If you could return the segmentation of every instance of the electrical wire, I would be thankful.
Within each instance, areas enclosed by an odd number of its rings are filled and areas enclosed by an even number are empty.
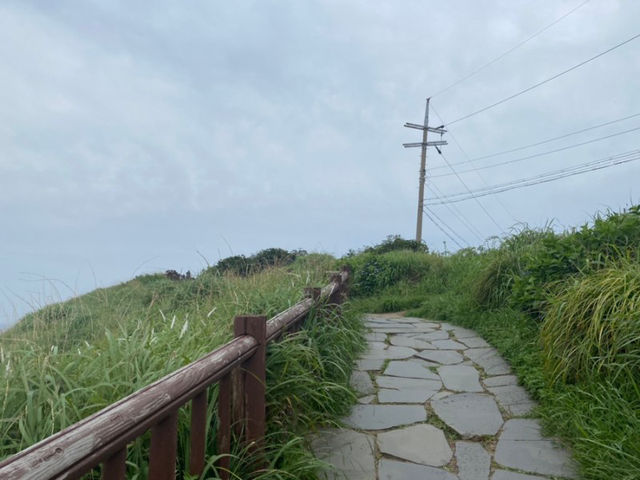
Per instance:
[[[480,189],[469,192],[460,192],[456,194],[448,195],[437,199],[433,198],[427,199],[433,205],[442,205],[448,203],[455,203],[484,196],[496,194],[515,189],[546,183],[564,178],[582,174],[640,160],[640,150],[634,150],[632,151],[623,153],[563,169],[548,172],[534,176],[511,181],[506,183],[494,185],[488,188]]]
[[[448,130],[448,133],[458,148],[468,160],[471,160],[465,149],[464,149],[451,130]],[[507,208],[499,198],[496,198],[497,203],[501,206],[505,213],[513,219],[514,223],[518,223],[514,216]],[[436,115],[439,119],[442,124],[445,123],[443,118],[433,106],[433,102],[430,102],[431,107]],[[478,170],[477,174],[480,179],[485,186],[488,186],[488,183],[482,174]],[[432,169],[432,171],[440,167],[436,167]]]
[[[482,235],[480,232],[455,205],[445,204],[450,213],[459,220],[462,225],[480,242],[482,242]],[[440,190],[435,183],[432,182],[428,184],[428,188],[431,189],[434,194],[435,198],[438,199],[444,195]]]
[[[453,237],[446,231],[443,228],[438,222],[427,213],[427,211],[423,211],[423,213],[440,231],[456,244],[459,248],[463,248],[463,246]]]
[[[590,140],[543,152],[501,162],[485,165],[478,166],[465,170],[461,170],[455,175],[458,176],[458,173],[468,173],[520,162],[534,158],[540,157],[590,144],[632,132],[640,130],[640,126],[631,129]],[[449,176],[453,173],[441,173],[443,174],[431,175],[431,178],[436,178]],[[465,161],[452,164],[447,163],[448,167],[470,163]]]
[[[487,62],[451,84],[430,96],[432,98],[445,92],[474,76],[481,71],[505,57],[520,47],[524,45],[544,32],[589,2],[591,0],[586,0],[581,3],[552,22],[517,44],[493,59]]]
[[[490,154],[475,157],[471,158],[464,152],[468,160],[465,162],[454,163],[453,165],[458,165],[466,163],[472,163],[481,160],[519,151],[538,146],[575,135],[623,121],[640,116],[640,112],[635,114],[619,118],[603,123],[566,133],[561,135],[536,142]],[[446,169],[446,166],[439,166],[437,167],[433,167],[432,170]],[[450,130],[448,132],[459,147],[458,141],[457,141]],[[434,109],[434,111],[442,123],[445,123],[440,116]]]
[[[465,188],[469,193],[472,193],[470,189],[458,173],[448,161],[440,149],[438,152],[445,161],[449,166],[460,182]],[[478,205],[484,212],[487,216],[500,231],[503,231],[503,228],[499,225],[495,219],[478,199],[475,200]]]
[[[640,32],[631,37],[596,55],[554,75],[531,86],[480,109],[465,115],[454,120],[446,125],[449,126],[474,116],[478,114],[493,108],[545,84],[550,82],[584,65],[633,41],[640,37]]]
[[[434,212],[430,210],[431,212],[436,218],[438,220],[446,226],[460,241],[468,246],[470,246],[469,242],[468,242],[458,233],[451,227],[445,224],[445,222]],[[430,208],[425,206],[425,210]],[[449,207],[449,204],[444,206]]]

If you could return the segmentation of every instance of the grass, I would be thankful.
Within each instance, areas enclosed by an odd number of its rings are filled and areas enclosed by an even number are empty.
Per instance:
[[[335,260],[327,256],[308,255],[283,268],[269,268],[257,274],[244,277],[205,272],[192,280],[172,281],[161,275],[145,275],[123,284],[91,293],[35,312],[0,336],[0,457],[9,456],[85,417],[207,353],[231,337],[231,321],[234,315],[256,313],[271,316],[301,299],[303,287],[326,284],[325,271],[335,269]],[[347,385],[353,360],[363,346],[361,322],[346,308],[342,318],[326,310],[316,312],[304,330],[268,347],[268,385],[269,433],[266,447],[268,466],[258,478],[316,478],[322,466],[309,452],[302,435],[316,426],[330,423],[355,400]],[[131,444],[128,453],[128,478],[146,478],[148,435]],[[189,409],[181,409],[179,421],[179,472],[183,472],[188,454]],[[246,478],[249,460],[245,452],[235,451],[231,469],[238,478]],[[215,404],[218,389],[212,387],[209,413],[210,429],[216,430]],[[202,478],[214,478],[215,445],[210,443],[207,450],[210,467]]]
[[[547,228],[538,231],[521,229],[489,249],[463,249],[452,255],[406,252],[399,255],[405,264],[415,257],[415,264],[410,276],[391,262],[374,258],[370,253],[352,254],[349,260],[355,269],[372,265],[390,269],[381,277],[393,279],[356,292],[360,295],[352,301],[358,311],[383,312],[405,309],[407,315],[449,322],[476,330],[510,362],[520,381],[540,404],[536,412],[541,415],[547,433],[564,439],[571,447],[583,479],[590,480],[614,479],[640,480],[640,312],[640,258],[636,239],[640,237],[640,208],[632,207],[626,212],[597,215],[592,224],[557,234]]]

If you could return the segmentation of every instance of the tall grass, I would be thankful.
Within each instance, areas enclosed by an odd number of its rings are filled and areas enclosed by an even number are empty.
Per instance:
[[[330,257],[317,257],[285,268],[273,268],[248,277],[205,273],[190,281],[171,281],[160,275],[147,275],[108,289],[102,289],[34,313],[0,336],[0,458],[11,455],[106,406],[207,353],[231,337],[231,318],[238,314],[257,313],[271,316],[299,300],[304,286],[323,285],[326,281],[325,271],[335,268],[335,260]],[[294,478],[296,457],[309,457],[297,425],[308,427],[332,419],[332,414],[346,408],[352,398],[346,385],[352,362],[361,344],[358,321],[351,316],[342,319],[320,311],[306,329],[279,345],[270,347],[268,393],[271,411],[279,413],[278,402],[294,408],[285,420],[276,414],[269,427],[271,442],[267,447],[275,468],[264,472],[264,478]],[[142,437],[129,448],[129,477],[146,476],[147,437]],[[188,409],[183,409],[180,416],[179,461],[184,465],[188,450]],[[242,455],[237,452],[235,467],[241,473],[243,466]],[[217,426],[212,405],[209,413],[212,430]],[[304,469],[311,471],[318,468],[318,464],[311,462]],[[209,446],[210,455],[215,456],[214,444]],[[217,393],[214,387],[211,392],[214,403]],[[293,378],[300,389],[291,388]],[[210,469],[207,478],[216,473]]]
[[[607,377],[610,382],[627,387],[635,383],[635,391],[640,391],[640,263],[627,260],[570,281],[551,301],[540,333],[545,355],[545,365],[552,379],[557,382],[574,383],[600,377]]]

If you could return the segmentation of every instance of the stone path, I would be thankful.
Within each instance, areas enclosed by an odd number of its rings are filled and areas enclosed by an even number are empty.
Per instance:
[[[343,421],[346,428],[322,431],[313,438],[312,445],[316,455],[334,466],[336,470],[328,475],[328,479],[371,480],[538,480],[578,477],[568,452],[553,440],[542,436],[538,420],[525,417],[535,405],[499,354],[473,331],[443,323],[436,323],[389,314],[388,315],[366,315],[368,349],[359,361],[352,377],[352,386],[360,394],[359,403]]]

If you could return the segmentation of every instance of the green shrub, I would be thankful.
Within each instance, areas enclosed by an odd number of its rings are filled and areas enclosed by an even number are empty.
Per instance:
[[[444,262],[442,258],[432,254],[415,252],[408,250],[392,251],[383,254],[365,253],[344,259],[353,269],[352,295],[357,296],[363,296],[372,295],[381,291],[402,281],[417,283],[429,275],[439,278],[444,269]]]
[[[547,231],[530,251],[523,256],[522,274],[514,278],[512,304],[517,307],[536,316],[541,316],[547,304],[547,286],[552,282],[565,279],[580,272],[587,273],[602,268],[610,261],[631,254],[635,255],[640,241],[640,206],[634,206],[621,213],[608,212],[605,216],[597,214],[592,226],[585,224],[581,228],[558,235]]]

